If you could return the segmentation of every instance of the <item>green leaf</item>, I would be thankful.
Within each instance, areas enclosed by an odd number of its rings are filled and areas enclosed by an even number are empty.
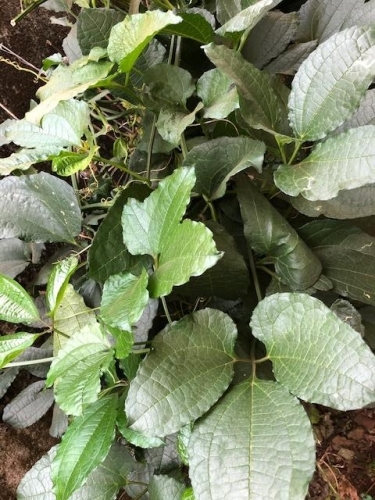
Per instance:
[[[134,337],[132,333],[128,331],[122,330],[118,328],[108,326],[107,323],[106,328],[108,332],[115,340],[115,354],[117,359],[123,359],[129,356],[132,350],[134,343]]]
[[[68,146],[77,146],[81,144],[81,138],[88,126],[89,122],[89,108],[86,102],[71,99],[60,103],[50,112],[41,118],[41,122],[40,126],[27,119],[19,120],[7,129],[6,135],[11,141],[20,146],[28,148],[35,148],[40,150],[45,147],[49,149],[54,148],[60,148]]]
[[[144,455],[147,464],[153,468],[155,475],[172,473],[182,465],[177,448],[177,433],[165,437],[165,442],[163,446],[145,450]]]
[[[238,250],[233,238],[224,228],[221,224],[213,221],[207,221],[206,225],[213,234],[217,249],[225,255],[211,268],[206,271],[199,277],[192,277],[188,282],[177,289],[177,293],[196,299],[196,297],[211,297],[215,296],[230,300],[235,300],[242,296],[246,295],[250,283],[248,269],[242,254]]]
[[[89,268],[89,275],[97,281],[103,282],[113,274],[117,274],[123,271],[128,271],[134,274],[138,274],[137,270],[143,267],[147,268],[149,259],[143,257],[131,255],[128,251],[123,242],[121,219],[122,210],[129,198],[134,198],[143,201],[150,192],[147,186],[132,184],[117,196],[114,204],[109,210],[107,215],[96,233],[88,254]]]
[[[45,390],[45,381],[41,380],[33,383],[29,385],[14,398],[9,404],[5,406],[2,417],[3,421],[15,428],[25,428],[30,426],[39,420],[47,412],[54,402],[54,398],[53,391],[49,389]]]
[[[194,110],[192,112],[188,112],[175,108],[164,107],[160,111],[156,126],[159,133],[164,140],[176,147],[178,146],[181,140],[181,136],[188,126],[192,124],[195,121],[196,113],[202,109],[204,104],[198,103]]]
[[[98,148],[94,147],[87,153],[79,153],[67,151],[61,151],[58,156],[52,157],[52,171],[56,172],[62,176],[69,176],[86,169],[90,164]]]
[[[182,68],[165,63],[161,63],[152,66],[144,73],[143,82],[146,85],[144,99],[148,108],[156,110],[160,110],[165,106],[174,108],[177,106],[186,106],[186,100],[195,92],[195,85],[192,77],[190,73]]]
[[[189,201],[191,189],[195,183],[194,169],[179,168],[170,176],[160,182],[157,189],[142,203],[136,200],[132,199],[124,206],[122,218],[124,243],[132,254],[147,254],[153,256],[155,271],[149,282],[150,297],[157,297],[168,294],[174,285],[184,284],[192,276],[201,274],[208,268],[213,266],[222,255],[217,251],[211,233],[203,224],[187,220],[180,222]]]
[[[320,404],[341,410],[349,410],[359,408],[374,402],[375,398],[375,357],[358,333],[341,320],[320,301],[306,294],[297,294],[283,293],[271,295],[259,303],[254,311],[251,322],[253,335],[266,345],[268,356],[272,362],[275,378],[293,394],[306,401]]]
[[[46,299],[49,311],[53,314],[61,301],[63,297],[70,278],[78,266],[79,261],[76,256],[70,256],[55,264],[49,277],[47,285],[46,295]]]
[[[370,183],[375,183],[375,171],[373,167],[375,158],[375,125],[365,125],[348,131],[328,139],[322,143],[316,145],[309,156],[296,165],[281,165],[274,174],[275,184],[284,192],[292,196],[301,195],[311,201],[328,200],[337,196],[340,190],[358,188]]]
[[[211,25],[200,13],[186,12],[177,13],[182,20],[180,23],[171,25],[163,29],[162,33],[170,34],[196,40],[197,42],[206,44],[211,42],[214,37],[214,31]]]
[[[154,475],[151,479],[148,489],[149,496],[150,500],[181,500],[181,495],[185,489],[184,484],[177,480],[173,478],[166,475]]]
[[[0,336],[0,368],[12,361],[28,347],[32,345],[39,336],[38,334],[33,334],[20,332],[15,334],[10,335]]]
[[[204,73],[199,79],[197,83],[197,93],[204,105],[203,116],[206,118],[222,119],[227,117],[230,113],[239,107],[238,96],[237,90],[230,78],[215,68]]]
[[[0,240],[0,273],[5,275],[11,278],[15,278],[20,273],[27,267],[31,260],[31,248],[29,244],[16,238],[10,238],[6,239]]]
[[[256,68],[261,68],[284,51],[291,41],[295,33],[298,26],[298,16],[296,12],[286,14],[280,11],[271,11],[264,16],[251,31],[243,47],[242,52],[246,60],[250,61]]]
[[[14,176],[5,178],[0,181],[0,238],[8,238],[17,237],[29,241],[59,241],[74,242],[74,237],[78,235],[81,229],[81,213],[75,193],[69,184],[45,172],[19,177]]]
[[[334,134],[340,133],[349,130],[349,129],[359,127],[365,125],[375,125],[375,89],[371,89],[366,92],[364,97],[361,102],[360,105],[355,113],[337,129],[334,132]]]
[[[186,156],[183,162],[183,166],[195,168],[196,182],[193,191],[202,195],[209,200],[213,200],[223,197],[226,191],[226,185],[231,176],[251,166],[255,167],[258,172],[261,172],[262,168],[265,150],[264,143],[243,136],[241,137],[222,137],[208,141],[192,148]]]
[[[242,32],[246,30],[251,30],[269,10],[273,8],[281,2],[281,0],[259,0],[237,14],[216,30],[216,34],[223,36],[230,33]]]
[[[14,323],[29,323],[39,319],[39,313],[32,299],[22,286],[12,279],[4,275],[0,275],[0,320],[8,321]]]
[[[119,64],[121,71],[126,73],[130,71],[140,54],[156,34],[169,25],[177,24],[181,22],[182,18],[172,13],[171,11],[163,12],[158,9],[153,11],[148,11],[142,14],[136,14],[126,17],[124,21],[114,26],[111,31],[108,46],[108,54],[110,59]]]
[[[89,326],[84,327],[69,339],[65,343],[58,352],[56,357],[52,363],[48,374],[46,384],[48,388],[54,384],[54,389],[56,400],[62,410],[69,415],[81,415],[85,406],[96,401],[100,390],[100,379],[101,373],[112,359],[113,353],[109,342],[100,330],[99,325],[95,327]]]
[[[290,123],[297,137],[304,141],[310,141],[323,138],[346,120],[359,106],[362,98],[373,79],[375,68],[375,28],[368,28],[353,27],[336,34],[321,44],[317,48],[301,65],[292,83],[292,88],[289,99]],[[345,60],[341,57],[345,53]]]
[[[52,464],[51,475],[55,487],[54,491],[58,500],[68,500],[73,492],[77,490],[84,482],[92,471],[104,460],[108,453],[115,436],[115,429],[117,402],[117,395],[109,395],[100,399],[88,407],[82,416],[75,419],[63,437]]]
[[[255,252],[266,255],[271,258],[275,265],[275,269],[284,283],[292,289],[303,290],[314,284],[319,277],[322,268],[319,260],[284,218],[262,194],[258,192],[251,181],[247,177],[243,176],[236,181],[238,199],[244,224],[244,232],[247,242]]]
[[[375,304],[375,276],[374,272],[375,244],[375,239],[358,228],[342,221],[322,220],[307,224],[299,230],[302,235],[322,262],[324,274],[332,281],[334,291],[344,296],[370,304]]]
[[[200,500],[214,500],[221,498],[232,500],[257,500],[281,498],[285,499],[304,500],[315,468],[315,444],[309,419],[296,397],[292,396],[287,389],[272,381],[254,380],[244,382],[233,387],[205,417],[194,426],[189,445],[190,466],[189,473],[196,498]]]
[[[162,437],[177,431],[184,425],[201,416],[215,403],[228,386],[233,375],[233,348],[237,333],[233,321],[225,314],[217,310],[205,309],[192,314],[167,327],[154,338],[152,350],[142,362],[135,378],[131,381],[125,407],[131,429],[151,437]]]
[[[100,313],[101,317],[105,323],[113,327],[124,330],[131,331],[131,327],[139,320],[148,301],[149,295],[147,290],[148,274],[144,269],[139,277],[128,273],[119,274],[110,276],[104,284]]]
[[[114,443],[104,461],[95,468],[89,475],[85,484],[71,495],[70,500],[112,500],[116,494],[127,482],[127,476],[134,467],[136,463],[124,446]],[[56,496],[53,493],[53,486],[51,478],[51,464],[57,452],[58,446],[55,446],[34,465],[26,474],[22,479],[18,487],[17,494],[19,500],[55,500]]]
[[[220,24],[224,24],[232,18],[236,16],[245,6],[243,6],[244,1],[239,0],[235,0],[229,3],[227,0],[216,0],[216,13],[218,20]],[[251,5],[253,2],[251,0],[246,3]]]
[[[77,332],[81,331],[85,327],[90,327],[94,329],[97,327],[97,322],[95,312],[85,305],[84,301],[81,295],[76,292],[71,284],[67,284],[61,299],[54,312],[54,328],[53,339],[54,355],[56,355],[60,349],[67,341],[71,337]]]
[[[107,48],[110,32],[113,26],[124,19],[124,14],[119,11],[114,9],[94,8],[82,8],[77,19],[77,36],[79,44],[83,54],[85,55],[89,54],[92,48],[97,47]]]
[[[317,46],[317,41],[313,40],[305,43],[296,43],[289,46],[288,49],[273,60],[262,69],[272,74],[279,73],[294,76],[304,60],[314,51]]]
[[[221,71],[236,84],[239,96],[245,102],[246,122],[253,128],[266,130],[272,133],[277,132],[284,133],[288,130],[285,127],[286,113],[287,115],[286,105],[280,93],[285,90],[281,83],[265,72],[261,71],[245,60],[237,51],[231,50],[223,45],[217,46],[212,44],[203,47],[208,57],[217,67]],[[242,105],[240,101],[241,109]]]
[[[59,65],[54,71],[47,84],[37,90],[37,96],[41,102],[24,116],[26,120],[37,125],[46,114],[51,112],[62,101],[68,101],[87,90],[90,86],[94,86],[97,82],[104,79],[109,73],[113,66],[111,62],[107,61],[101,62],[91,61],[89,56],[85,56],[75,61],[70,65]],[[76,108],[80,104],[82,108],[87,107],[86,101],[72,101],[77,103]],[[72,119],[70,123],[76,123]]]
[[[8,175],[15,170],[27,170],[34,164],[49,159],[49,155],[58,154],[61,148],[59,147],[42,147],[44,148],[32,149],[21,149],[16,152],[5,158],[0,158],[0,175],[4,176]]]

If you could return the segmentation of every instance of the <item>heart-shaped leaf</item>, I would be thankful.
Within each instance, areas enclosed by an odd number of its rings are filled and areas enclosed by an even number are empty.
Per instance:
[[[167,327],[154,338],[152,350],[141,364],[134,380],[131,381],[128,395],[126,400],[125,409],[131,429],[150,437],[162,437],[177,431],[184,425],[204,414],[217,400],[228,386],[233,374],[233,348],[237,333],[235,325],[227,315],[217,310],[205,309],[192,314]]]
[[[303,400],[343,410],[348,410],[362,407],[375,402],[375,357],[360,335],[347,324],[343,322],[327,307],[319,300],[306,294],[281,293],[272,295],[260,302],[254,311],[251,322],[253,335],[262,341],[266,346],[276,379],[292,393]]]

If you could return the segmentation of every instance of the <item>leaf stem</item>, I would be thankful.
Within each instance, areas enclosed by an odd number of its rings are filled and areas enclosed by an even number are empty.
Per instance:
[[[181,134],[180,139],[180,143],[182,155],[184,160],[188,153],[188,149],[186,143],[185,137],[184,134]]]
[[[140,181],[149,185],[150,185],[150,181],[139,174],[129,169],[122,164],[122,163],[111,160],[106,159],[101,157],[102,156],[94,156],[93,159],[95,161],[104,163],[117,168],[122,171],[123,171],[127,173],[136,179]]]
[[[166,303],[165,297],[161,297],[161,301],[169,324],[172,324],[172,320]]]
[[[257,271],[255,264],[253,252],[250,246],[248,244],[248,249],[249,261],[250,269],[252,276],[254,284],[254,286],[258,301],[259,303],[263,299],[258,278]]]
[[[51,362],[56,358],[52,357],[49,357],[51,358],[43,358],[34,360],[24,361],[15,362],[11,362],[3,366],[2,368],[8,368],[20,366],[26,366],[33,365],[41,363],[46,363]]]
[[[294,161],[297,155],[302,144],[302,142],[300,141],[296,141],[295,144],[294,150],[292,155],[288,162],[288,165],[291,165]]]
[[[218,220],[215,208],[212,202],[204,195],[203,196],[203,197],[206,203],[209,208],[211,215],[213,221],[217,222]]]
[[[149,348],[143,348],[145,349],[132,350],[131,353],[137,355],[147,354],[152,350]]]
[[[151,165],[153,146],[156,134],[156,114],[153,115],[153,120],[150,135],[147,152],[146,174],[148,182],[150,182],[151,172]]]

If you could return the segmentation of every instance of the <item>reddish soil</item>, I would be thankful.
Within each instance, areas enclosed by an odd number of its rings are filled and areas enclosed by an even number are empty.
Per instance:
[[[324,408],[309,407],[309,414],[313,415],[314,427],[317,443],[317,470],[309,490],[308,500],[371,500],[375,498],[375,410],[371,409],[347,412],[337,412]],[[51,417],[48,413],[43,419],[27,429],[16,430],[0,422],[0,500],[15,500],[18,483],[25,473],[56,441],[50,437],[48,431]],[[43,58],[58,51],[67,30],[49,23],[49,12],[39,8],[14,28],[10,26],[10,20],[19,12],[19,0],[2,1],[0,21],[0,43],[39,68]],[[27,110],[38,86],[35,76],[30,73],[18,71],[5,63],[1,63],[0,92],[0,123],[12,115],[21,118]],[[31,381],[26,371],[22,373],[0,403],[0,415],[5,405],[24,387]],[[0,333],[10,333],[6,325],[0,323]],[[8,56],[0,49],[0,55],[17,62],[15,57]],[[8,154],[5,149],[0,150],[0,157]]]

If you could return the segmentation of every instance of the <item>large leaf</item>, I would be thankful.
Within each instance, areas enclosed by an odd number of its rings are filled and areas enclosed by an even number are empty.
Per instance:
[[[126,17],[124,21],[114,26],[111,31],[108,46],[108,55],[111,60],[118,63],[122,72],[129,72],[143,50],[157,33],[169,25],[180,23],[183,19],[170,11],[164,12],[157,10],[153,11],[148,11],[142,14],[137,14]]]
[[[301,195],[311,201],[328,200],[336,197],[340,190],[357,188],[375,182],[375,170],[374,166],[375,154],[375,125],[366,125],[348,131],[328,139],[322,143],[318,143],[307,158],[296,165],[281,165],[274,174],[275,183],[283,191],[292,196]]]
[[[204,105],[203,114],[205,118],[210,118],[221,119],[225,118],[233,111],[239,107],[238,96],[237,90],[230,78],[215,68],[204,73],[199,79],[197,83],[197,93]]]
[[[286,14],[279,11],[271,11],[261,19],[251,31],[247,39],[242,51],[245,58],[257,67],[261,68],[281,53],[290,43],[294,35],[298,25],[298,19],[297,14],[293,12]]]
[[[227,232],[221,224],[213,221],[207,221],[206,225],[212,231],[217,248],[224,254],[217,264],[198,277],[193,277],[184,285],[175,290],[177,293],[188,296],[194,299],[197,297],[211,297],[215,296],[230,300],[231,299],[237,299],[242,296],[246,295],[250,283],[248,270],[244,258],[238,250],[232,236]]]
[[[244,231],[246,239],[255,252],[266,255],[271,258],[275,265],[275,269],[284,283],[292,289],[303,290],[314,284],[318,279],[322,269],[321,264],[319,260],[284,218],[261,193],[259,193],[251,181],[243,175],[236,183],[239,202],[244,225]]]
[[[4,275],[0,275],[0,319],[3,320],[15,323],[29,323],[39,319],[39,313],[32,299],[21,285],[12,279]]]
[[[254,128],[283,133],[287,131],[284,124],[287,112],[285,103],[280,95],[283,89],[283,85],[275,80],[271,75],[261,71],[245,60],[237,51],[231,50],[223,45],[219,46],[211,44],[203,48],[209,58],[216,66],[221,71],[235,83],[239,94],[246,104],[246,122]]]
[[[107,48],[110,33],[112,27],[124,19],[124,15],[119,11],[114,9],[94,8],[82,8],[77,19],[77,36],[80,47],[84,55],[89,54],[91,49],[95,47]]]
[[[365,28],[353,27],[336,34],[320,45],[301,65],[292,83],[292,88],[289,99],[290,115],[290,123],[297,137],[304,141],[321,139],[340,125],[357,109],[363,96],[373,79],[375,72],[375,28]]]
[[[223,36],[231,33],[242,32],[246,30],[251,30],[267,12],[281,2],[281,0],[259,0],[254,3],[237,14],[216,30],[216,33]]]
[[[18,151],[5,158],[0,158],[0,175],[4,176],[9,174],[15,170],[27,170],[35,163],[47,160],[49,156],[54,154],[58,154],[62,147],[43,147],[36,149],[27,149],[25,148]]]
[[[214,37],[214,31],[209,21],[198,11],[194,12],[191,11],[179,13],[179,16],[183,21],[177,24],[173,24],[163,29],[163,33],[170,34],[192,39],[205,44],[210,43]]]
[[[375,89],[371,89],[366,92],[364,97],[361,102],[360,105],[355,113],[337,129],[333,132],[336,134],[347,130],[365,125],[375,125]]]
[[[48,280],[46,294],[46,299],[49,310],[52,314],[54,313],[56,308],[62,300],[68,283],[71,276],[77,268],[79,261],[76,256],[70,256],[55,264],[54,266]]]
[[[287,50],[282,53],[263,68],[266,71],[272,74],[279,73],[287,75],[292,75],[294,76],[304,60],[314,51],[317,45],[317,41],[313,40],[305,43],[296,43],[289,46]]]
[[[75,194],[71,186],[67,183],[45,172],[19,177],[14,176],[5,178],[0,181],[0,238],[7,238],[18,237],[28,241],[65,241],[74,243],[74,237],[79,234],[81,227],[81,214]]]
[[[96,401],[100,390],[100,378],[102,370],[107,366],[112,358],[113,353],[108,339],[102,334],[97,324],[96,328],[88,326],[84,327],[69,339],[61,348],[51,365],[46,382],[47,387],[54,385],[54,389],[56,400],[59,405],[64,412],[70,415],[81,415],[85,406]]]
[[[176,479],[173,478],[166,475],[154,475],[151,479],[148,489],[149,495],[150,500],[181,500],[181,495],[185,489],[185,485]]]
[[[324,220],[318,220],[304,226],[300,231],[303,236],[322,262],[324,273],[334,285],[334,291],[344,296],[370,304],[375,304],[375,275],[374,271],[375,245],[375,239],[358,228],[342,221]]]
[[[125,408],[131,429],[151,437],[162,437],[177,431],[184,425],[204,414],[217,400],[228,386],[233,375],[233,348],[237,333],[236,328],[229,316],[217,310],[205,309],[192,314],[167,327],[154,338],[152,350],[141,364],[136,376],[131,382]]]
[[[85,305],[83,298],[80,294],[76,292],[71,284],[67,284],[63,294],[54,312],[54,322],[53,345],[54,355],[56,355],[60,349],[67,341],[71,336],[80,331],[86,326],[96,329],[97,323],[96,316],[94,311]]]
[[[12,278],[14,278],[26,268],[30,262],[31,258],[31,248],[29,244],[17,238],[0,239],[0,273]]]
[[[271,361],[276,379],[292,393],[303,400],[343,410],[348,410],[362,407],[375,402],[375,357],[360,335],[347,324],[343,322],[319,300],[306,294],[281,293],[270,296],[261,301],[254,311],[251,322],[252,333],[265,344]]]
[[[148,262],[148,258],[137,256],[132,256],[127,250],[123,241],[121,218],[122,210],[128,199],[132,197],[142,201],[150,192],[146,186],[134,184],[130,184],[116,199],[114,204],[109,210],[107,215],[99,227],[96,233],[88,255],[89,267],[89,273],[92,278],[100,282],[104,282],[110,275],[119,273],[123,271],[128,271],[136,274],[136,269],[147,266]]]
[[[183,162],[183,166],[188,167],[194,167],[196,176],[196,183],[194,187],[194,192],[201,194],[206,198],[212,200],[222,197],[226,191],[226,185],[230,177],[252,165],[260,172],[262,168],[265,149],[264,143],[243,136],[241,137],[221,137],[196,146],[189,151]]]
[[[118,274],[110,276],[104,284],[100,313],[103,320],[107,325],[131,332],[131,327],[139,320],[148,301],[149,297],[147,289],[148,277],[147,273],[144,269],[139,277],[129,273]]]
[[[28,347],[32,345],[39,336],[40,335],[34,334],[19,332],[18,333],[11,335],[0,336],[0,368],[2,367],[14,359],[20,354]]]
[[[54,398],[53,391],[50,389],[45,390],[45,381],[41,380],[33,383],[29,385],[14,398],[9,404],[5,406],[3,414],[3,421],[16,428],[26,428],[38,421],[49,409],[54,404]]]
[[[85,484],[77,490],[71,495],[70,500],[114,500],[116,494],[127,482],[127,477],[129,473],[135,466],[135,461],[125,447],[118,444],[114,443],[104,461],[95,468],[89,475]],[[51,477],[51,464],[56,454],[58,447],[54,447],[35,464],[26,474],[22,479],[18,487],[17,494],[18,500],[55,500],[56,496],[53,492],[53,485]]]
[[[215,264],[222,254],[216,250],[210,231],[201,223],[185,220],[180,223],[190,197],[191,190],[195,183],[194,169],[179,168],[170,176],[160,182],[158,188],[142,203],[132,199],[124,206],[122,219],[124,243],[132,254],[148,254],[154,258],[154,274],[150,277],[150,297],[157,297],[168,294],[174,285],[184,284],[192,276],[201,274],[207,269]]]
[[[54,490],[58,500],[67,500],[71,498],[71,494],[81,486],[93,470],[104,460],[108,453],[115,436],[115,428],[117,404],[117,395],[110,395],[102,398],[88,407],[82,416],[75,419],[64,435],[52,463],[51,474],[55,488]]]
[[[234,386],[218,404],[194,427],[188,446],[190,467],[189,472],[196,498],[200,500],[214,500],[221,498],[232,500],[245,500],[284,499],[303,500],[307,494],[308,485],[315,468],[315,448],[311,425],[306,414],[296,398],[280,385],[272,381],[252,380]]]

